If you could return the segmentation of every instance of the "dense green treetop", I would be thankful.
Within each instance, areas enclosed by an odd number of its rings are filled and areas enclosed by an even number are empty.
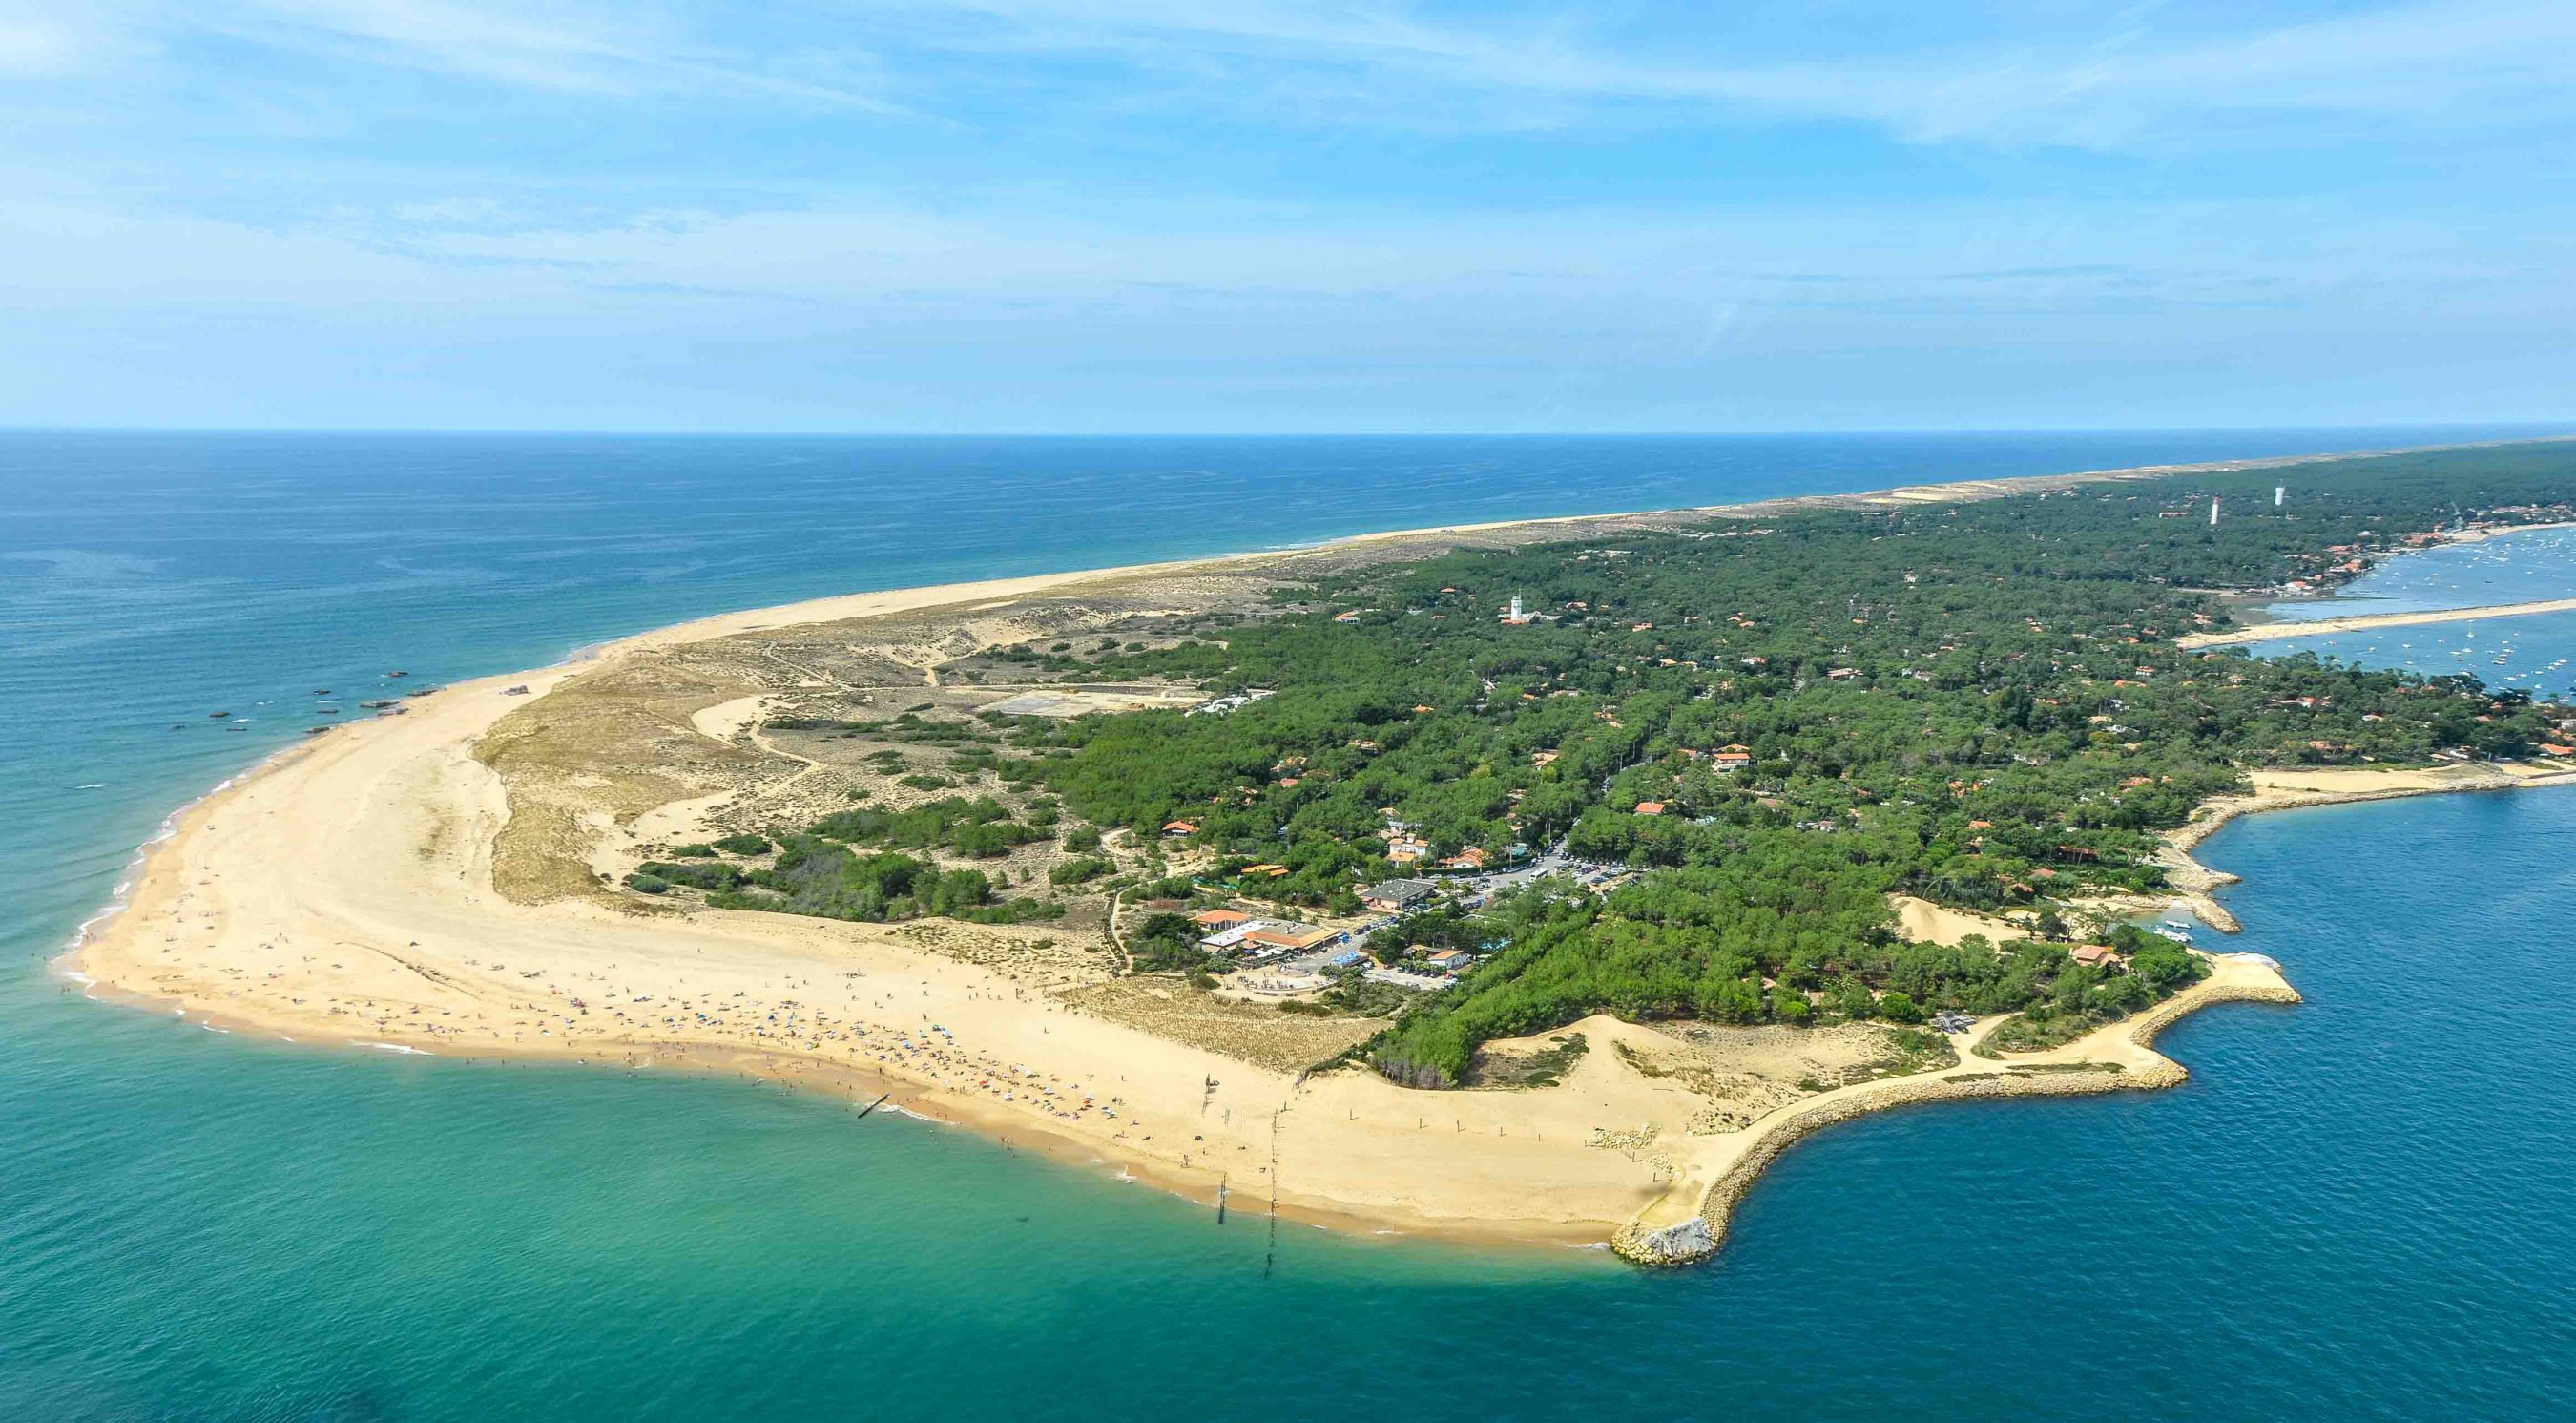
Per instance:
[[[2177,637],[2229,624],[2230,593],[2339,581],[2378,554],[2465,519],[2563,519],[2576,492],[2576,446],[2544,444],[2106,482],[1984,500],[1895,500],[1361,568],[1283,591],[1271,615],[1204,617],[1177,639],[1002,649],[1000,659],[1097,675],[1189,678],[1215,693],[1266,693],[1221,715],[1150,710],[1061,721],[985,716],[986,729],[903,716],[868,729],[958,749],[950,765],[1060,796],[1068,849],[1097,850],[1099,829],[1125,828],[1149,846],[1185,820],[1187,846],[1215,852],[1201,886],[1349,913],[1355,885],[1399,872],[1391,848],[1418,843],[1432,862],[1478,851],[1494,867],[1557,847],[1636,870],[1602,895],[1551,878],[1468,915],[1437,907],[1371,938],[1372,954],[1407,962],[1418,945],[1487,949],[1488,961],[1398,1019],[1366,1052],[1391,1078],[1435,1087],[1465,1080],[1481,1042],[1548,1030],[1591,1012],[1751,1023],[2018,1011],[2013,1040],[2036,1046],[2144,1006],[2203,971],[2191,954],[2123,927],[2113,962],[2078,964],[2061,941],[1914,945],[1892,932],[1891,892],[1978,910],[2028,908],[2055,935],[2069,899],[2161,888],[2160,837],[2210,797],[2243,789],[2248,768],[2530,755],[2568,712],[2462,677],[2369,671],[2320,659],[2179,648]],[[900,811],[853,808],[786,839],[773,867],[648,864],[649,887],[691,886],[723,904],[872,919],[930,913],[1013,918],[1052,909],[1031,900],[996,905],[980,872],[940,869],[900,849],[990,857],[1057,832],[1055,801],[1021,824],[991,798],[950,797]],[[1205,966],[1189,921],[1166,912],[1129,926],[1138,964],[1191,973]],[[1114,865],[1094,857],[1050,873],[1059,888],[1101,879]],[[1501,621],[1516,594],[1534,620]]]
[[[1147,711],[1018,730],[1071,813],[1149,837],[1185,817],[1230,866],[1256,859],[1289,867],[1262,894],[1319,906],[1386,872],[1390,831],[1418,835],[1438,858],[1479,846],[1495,861],[1564,841],[1576,854],[1650,869],[1603,898],[1551,890],[1511,898],[1489,912],[1496,958],[1379,1040],[1378,1065],[1406,1081],[1456,1082],[1480,1041],[1552,1028],[1584,1012],[1792,1021],[1886,1005],[2123,1012],[2189,978],[2187,956],[2149,944],[2123,968],[2074,966],[2061,946],[1911,946],[1890,932],[1889,891],[1984,910],[2161,886],[2157,837],[2255,767],[2528,755],[2565,712],[2466,678],[2369,671],[2318,659],[2177,648],[2177,636],[2229,624],[2225,593],[2343,577],[2348,564],[2474,514],[2538,518],[2576,496],[2576,448],[2543,445],[2086,485],[2043,495],[1820,510],[1360,570],[1293,591],[1285,616],[1205,627],[1185,645],[1112,657],[1120,675],[1183,675],[1215,690],[1272,693],[1224,716]],[[1499,616],[1517,594],[1539,621],[1507,626]]]

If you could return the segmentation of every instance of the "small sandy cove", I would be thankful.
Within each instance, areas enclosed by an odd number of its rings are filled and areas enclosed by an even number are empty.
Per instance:
[[[495,720],[578,673],[638,652],[756,629],[1023,597],[1099,571],[860,595],[703,620],[611,645],[592,661],[461,684],[406,701],[407,713],[343,727],[294,748],[180,814],[140,866],[125,910],[99,923],[61,966],[103,996],[145,1002],[229,1029],[466,1059],[539,1056],[621,1067],[752,1073],[901,1105],[1067,1161],[1213,1202],[1223,1186],[1233,1208],[1364,1229],[1614,1246],[1631,1259],[1678,1262],[1714,1251],[1729,1209],[1765,1163],[1804,1133],[1869,1110],[1935,1098],[2165,1086],[2183,1071],[2146,1045],[2163,1023],[2215,1000],[2296,1001],[2269,959],[2219,954],[2214,977],[2155,1010],[2056,1050],[1998,1061],[1972,1053],[1992,1021],[1954,1035],[1957,1066],[1813,1091],[1730,1129],[1711,1129],[1705,1097],[1638,1065],[1674,1044],[1658,1030],[1595,1017],[1573,1026],[1591,1045],[1553,1087],[1441,1092],[1402,1090],[1361,1069],[1293,1077],[1084,1013],[1005,973],[919,948],[899,928],[743,912],[619,909],[594,899],[514,904],[492,890],[492,843],[507,813],[500,781],[471,751]],[[2212,813],[2471,786],[2449,773],[2379,773],[2367,783],[2281,787]],[[731,736],[744,710],[711,706],[699,734]],[[1928,935],[1993,928],[1929,918]]]

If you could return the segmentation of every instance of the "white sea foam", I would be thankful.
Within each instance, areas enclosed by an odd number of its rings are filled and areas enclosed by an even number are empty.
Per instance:
[[[889,1113],[928,1123],[946,1125],[946,1120],[920,1111],[888,1102],[874,1109],[879,1112]]]
[[[76,955],[89,941],[97,928],[126,909],[140,872],[154,848],[174,838],[181,818],[199,805],[230,790],[265,765],[299,748],[291,746],[277,749],[250,770],[225,778],[205,793],[173,809],[159,823],[154,834],[141,843],[128,860],[107,901],[97,912],[80,922],[66,946],[65,959]]]

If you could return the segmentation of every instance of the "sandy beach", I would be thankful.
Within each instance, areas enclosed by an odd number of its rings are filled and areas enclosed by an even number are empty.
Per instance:
[[[450,686],[292,748],[182,813],[141,863],[124,910],[95,924],[62,967],[91,981],[93,994],[149,1003],[239,1031],[461,1058],[546,1057],[628,1068],[753,1073],[902,1105],[1071,1162],[1191,1196],[1356,1228],[1617,1247],[1632,1259],[1679,1262],[1714,1250],[1729,1209],[1764,1164],[1801,1135],[1859,1113],[1939,1097],[2105,1090],[2179,1082],[2183,1071],[2147,1045],[2157,1027],[2208,1002],[2297,998],[2269,959],[2220,954],[2215,976],[2154,1011],[2048,1052],[1995,1060],[1974,1053],[1995,1019],[1953,1035],[1956,1064],[1835,1086],[1736,1120],[1712,1120],[1706,1097],[1683,1086],[1694,1047],[1656,1029],[1593,1017],[1547,1037],[1581,1034],[1588,1047],[1554,1086],[1432,1093],[1400,1089],[1363,1070],[1292,1074],[1185,1043],[1088,1010],[1042,972],[942,953],[937,926],[862,924],[569,896],[532,904],[495,888],[495,848],[513,813],[508,788],[477,750],[498,722],[580,679],[610,678],[645,656],[744,634],[951,609],[983,615],[1032,597],[1214,570],[1292,569],[1314,549],[853,595],[712,617],[613,643],[588,660]],[[2174,840],[2177,857],[2230,815],[2294,804],[2518,784],[2530,778],[2491,770],[2324,772],[2264,784],[2242,804],[2213,806]],[[1696,511],[1384,533],[1325,547],[1340,556],[1505,533],[1524,537],[1704,516]],[[761,700],[727,692],[687,711],[668,734],[736,745],[754,735]],[[2161,469],[1882,492],[1798,504],[1978,497]],[[637,809],[672,829],[686,826],[707,797]],[[1929,905],[1906,911],[1920,933],[1962,930]],[[633,830],[603,816],[593,828],[602,841]]]
[[[2245,644],[2395,627],[2426,625],[2576,611],[2576,599],[2558,599],[2446,609],[2352,616],[2306,621],[2284,621],[2216,632],[2188,634],[2176,639],[2176,646],[2187,648]]]

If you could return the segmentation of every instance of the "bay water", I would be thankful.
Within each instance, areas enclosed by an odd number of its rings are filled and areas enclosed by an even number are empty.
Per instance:
[[[2471,543],[2446,545],[2386,560],[2329,597],[2281,603],[2267,610],[2288,622],[2576,599],[2576,528],[2538,528]],[[2469,672],[2493,687],[2576,701],[2576,613],[2564,611],[2306,635],[2258,645],[2269,655],[2308,653],[2369,667],[2411,669],[2446,675]]]

